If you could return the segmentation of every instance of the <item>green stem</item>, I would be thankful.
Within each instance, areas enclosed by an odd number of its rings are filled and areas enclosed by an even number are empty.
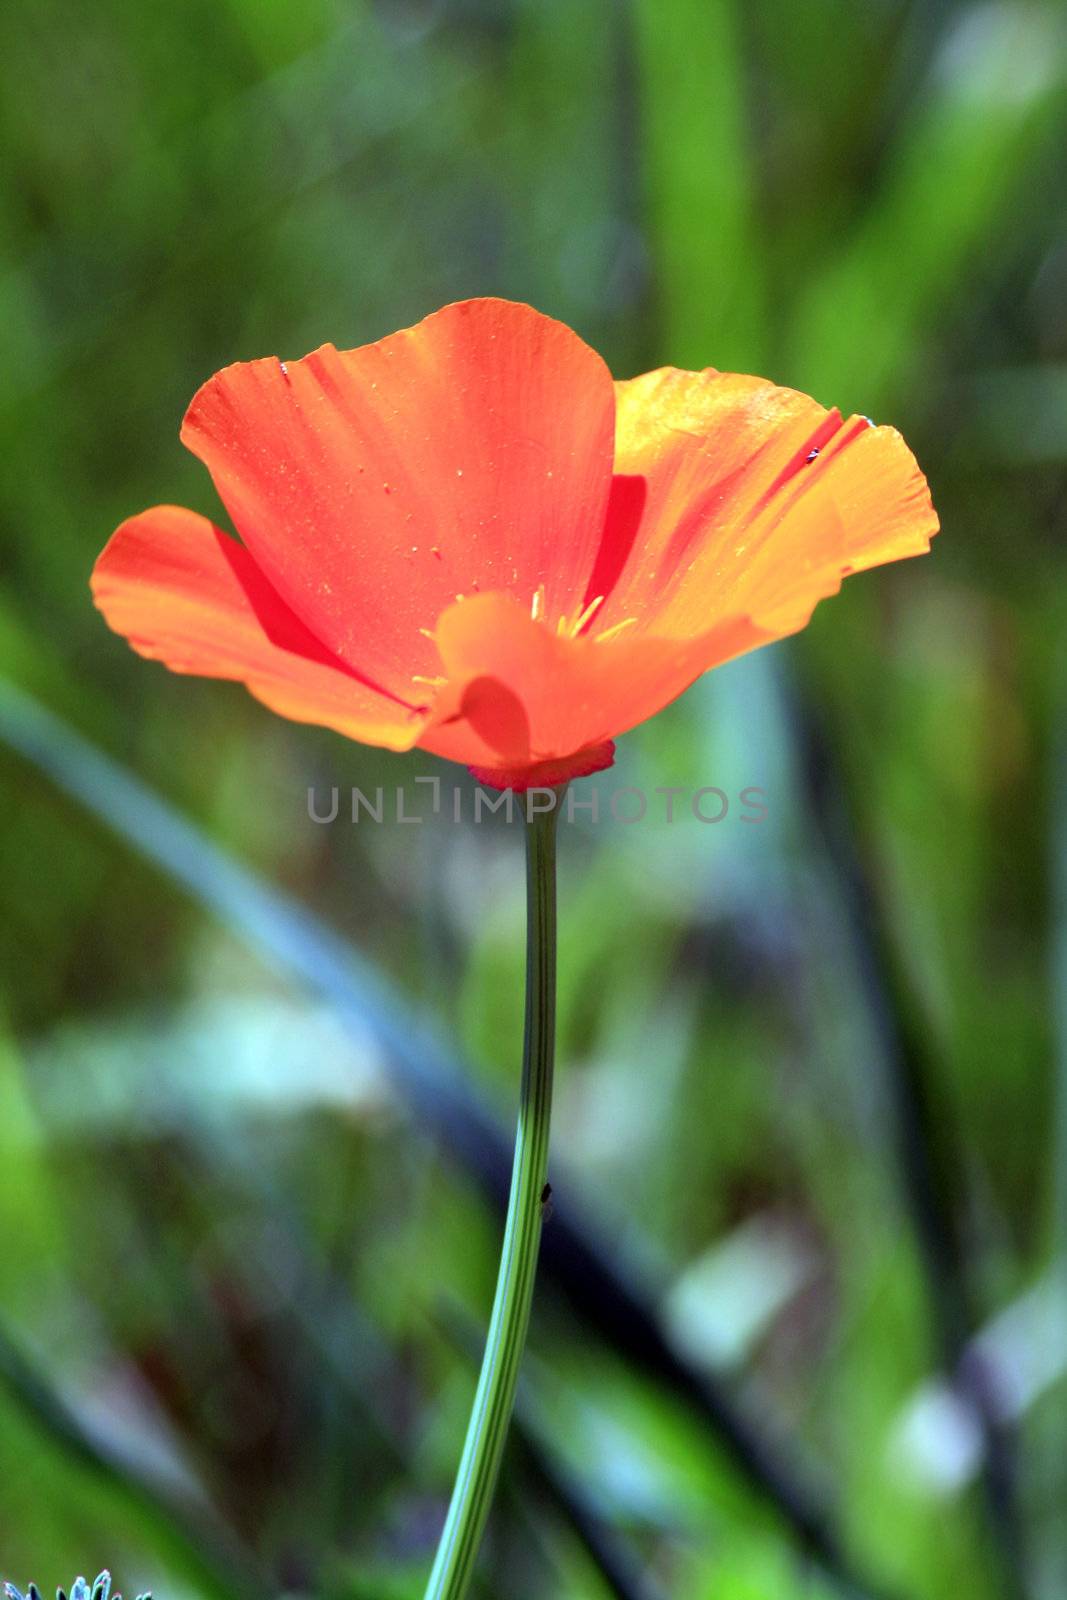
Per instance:
[[[466,1595],[485,1528],[508,1431],[530,1315],[542,1225],[542,1195],[547,1167],[551,1109],[555,1021],[556,942],[556,826],[561,790],[552,811],[539,813],[527,820],[527,941],[524,1049],[519,1113],[507,1218],[494,1303],[480,1377],[449,1510],[424,1600],[461,1600]]]

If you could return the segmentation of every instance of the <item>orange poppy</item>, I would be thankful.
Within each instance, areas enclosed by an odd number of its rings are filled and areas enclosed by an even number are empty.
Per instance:
[[[666,368],[615,384],[603,360],[567,327],[522,304],[484,298],[448,305],[416,326],[349,352],[326,345],[300,361],[257,360],[228,366],[200,388],[185,417],[181,438],[209,469],[241,543],[192,511],[161,505],[123,522],[97,561],[91,582],[97,606],[136,651],[179,671],[238,680],[275,712],[398,751],[417,746],[470,767],[479,779],[503,788],[558,783],[611,764],[614,738],[660,710],[712,666],[800,628],[848,573],[926,551],[938,525],[925,479],[900,435],[754,377]]]

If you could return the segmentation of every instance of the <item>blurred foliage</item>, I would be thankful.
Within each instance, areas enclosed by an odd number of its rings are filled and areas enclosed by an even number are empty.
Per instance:
[[[564,826],[559,1100],[552,1182],[648,1301],[687,1372],[714,1380],[833,1503],[856,1594],[911,1600],[1061,1600],[1067,1589],[1067,658],[1067,207],[1067,31],[1053,0],[616,0],[146,1],[41,0],[0,13],[4,179],[0,192],[0,664],[3,674],[160,793],[209,838],[327,921],[416,1008],[387,1025],[308,997],[300,964],[264,963],[253,933],[278,913],[265,899],[229,919],[143,851],[144,796],[95,814],[22,750],[0,754],[0,973],[0,1576],[113,1560],[133,1585],[179,1597],[286,1591],[389,1600],[421,1595],[474,1381],[446,1307],[484,1324],[500,1227],[471,1168],[400,1093],[384,1059],[417,1013],[454,1040],[483,1102],[510,1119],[520,1042],[523,879],[515,828],[314,826],[306,789],[410,785],[417,764],[274,719],[233,686],[171,678],[106,632],[87,599],[89,566],[120,518],[160,499],[216,511],[210,481],[176,441],[181,410],[204,377],[233,359],[374,339],[458,295],[506,293],[568,320],[624,375],[665,362],[755,370],[901,427],[929,474],[945,529],[930,559],[853,579],[799,640],[724,668],[624,743],[601,823]],[[485,1557],[485,1591],[524,1600],[630,1593],[690,1600],[814,1600],[843,1593],[697,1403],[555,1289],[549,1274],[539,1301],[517,1443]],[[764,825],[612,821],[612,787],[767,788]]]

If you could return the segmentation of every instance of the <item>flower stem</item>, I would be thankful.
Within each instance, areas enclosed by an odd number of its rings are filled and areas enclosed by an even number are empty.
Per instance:
[[[528,817],[526,825],[527,887],[527,934],[524,1048],[519,1112],[508,1211],[494,1303],[480,1377],[449,1510],[424,1600],[464,1600],[485,1528],[508,1431],[530,1315],[542,1225],[542,1195],[547,1167],[551,1110],[555,1021],[556,944],[556,827],[560,790],[553,810]]]

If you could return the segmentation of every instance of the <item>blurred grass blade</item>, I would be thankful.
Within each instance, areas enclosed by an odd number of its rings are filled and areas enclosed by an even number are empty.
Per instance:
[[[957,1148],[957,1132],[936,1094],[937,1077],[932,1031],[899,957],[863,843],[865,818],[848,787],[831,730],[810,700],[796,693],[792,712],[811,815],[822,836],[855,959],[863,999],[879,1050],[891,1122],[890,1135],[903,1195],[924,1270],[937,1356],[962,1405],[968,1410],[980,1439],[986,1520],[1006,1600],[1023,1600],[1029,1594],[1017,1497],[1016,1442],[1013,1429],[997,1407],[997,1377],[987,1354],[971,1343],[977,1328],[967,1256],[957,1220],[956,1181],[965,1164]]]
[[[1053,1041],[1056,1065],[1056,1142],[1050,1237],[1052,1258],[1059,1271],[1067,1275],[1067,650],[1062,640],[1054,658],[1058,678],[1055,686],[1050,807],[1051,820],[1052,966]]]
[[[745,371],[759,370],[763,347],[763,258],[752,209],[753,184],[747,147],[739,14],[734,0],[678,0],[667,19],[658,0],[639,0],[632,10],[638,66],[638,99],[644,149],[644,180],[655,257],[661,338],[655,340],[656,362],[697,368],[711,365]]]
[[[996,1396],[999,1416],[1020,1422],[1067,1376],[1067,1301],[1062,1264],[1054,1261],[1052,1268],[985,1324],[969,1345],[968,1359],[999,1375]],[[889,1448],[901,1467],[941,1496],[960,1491],[981,1473],[983,1461],[983,1439],[970,1410],[953,1387],[942,1380],[930,1380],[919,1387],[904,1404],[893,1429]]]
[[[989,252],[1010,226],[1007,204],[1027,205],[1022,179],[1040,152],[1055,149],[1067,111],[1062,12],[1050,6],[997,1],[955,13],[932,63],[925,86],[884,159],[882,188],[872,196],[849,240],[832,255],[801,296],[792,319],[792,352],[787,364],[789,381],[831,399],[845,410],[864,410],[886,403],[911,361],[920,360],[923,338],[960,295],[968,296]]]

